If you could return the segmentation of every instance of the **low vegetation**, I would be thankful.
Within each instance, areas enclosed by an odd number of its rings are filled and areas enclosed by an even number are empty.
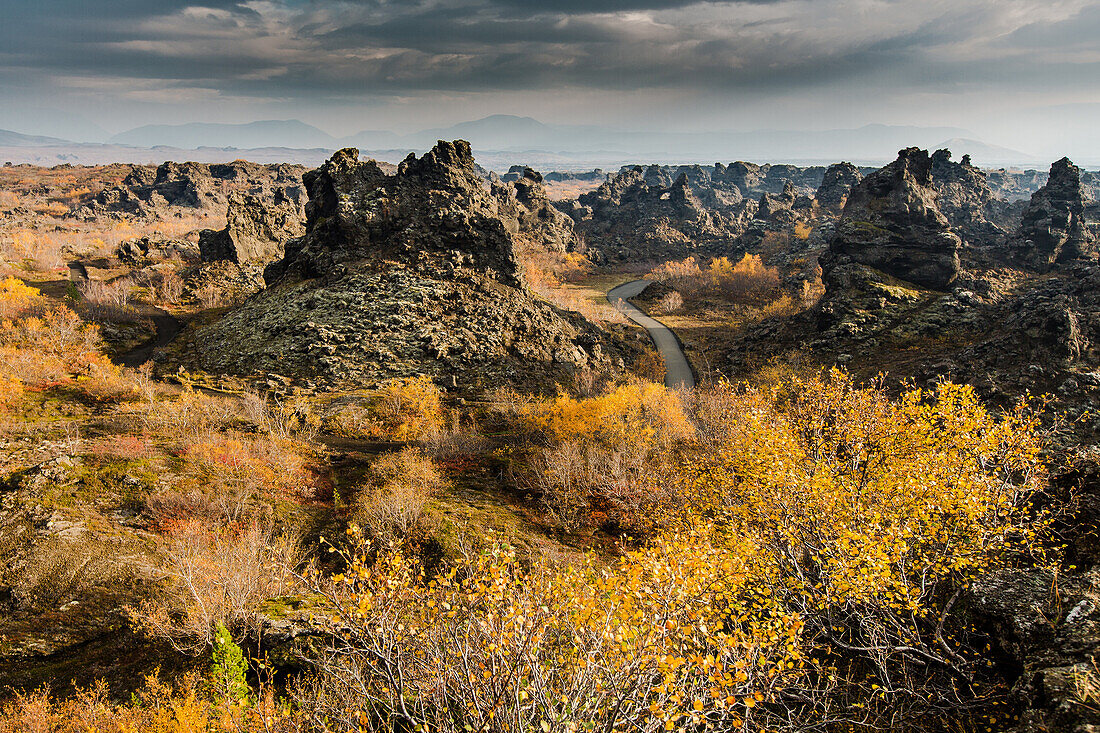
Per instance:
[[[120,369],[103,355],[97,327],[14,278],[0,282],[0,390],[8,435],[54,446],[9,468],[9,484],[27,506],[47,504],[80,531],[22,538],[0,550],[10,572],[2,576],[24,614],[57,614],[102,595],[121,629],[168,646],[189,672],[149,678],[124,702],[106,682],[57,695],[39,687],[22,690],[0,706],[0,731],[556,731],[903,730],[979,724],[1010,714],[989,641],[960,608],[974,581],[998,569],[1058,562],[1049,516],[1037,500],[1047,481],[1042,455],[1048,438],[1035,403],[994,413],[969,388],[950,384],[891,393],[883,383],[858,384],[844,372],[780,374],[750,385],[715,383],[681,393],[636,376],[616,379],[578,375],[574,391],[541,398],[500,389],[485,403],[459,405],[423,376],[324,400],[302,395],[215,394],[153,381],[148,370]],[[764,308],[777,301],[778,275],[749,255],[739,262],[673,263],[661,270],[676,292],[717,292]],[[510,532],[491,533],[446,513],[460,491],[518,518]],[[311,641],[268,650],[273,623]],[[1094,684],[1087,670],[1079,677],[1081,704],[1092,704]]]

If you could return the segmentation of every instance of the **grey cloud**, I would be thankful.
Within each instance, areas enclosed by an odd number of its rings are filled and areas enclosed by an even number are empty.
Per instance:
[[[1074,17],[1055,22],[1039,22],[1029,23],[1016,30],[1005,39],[1005,44],[1009,46],[1032,48],[1063,48],[1075,46],[1085,46],[1094,51],[1100,50],[1100,5],[1091,5],[1081,9]]]
[[[983,0],[872,3],[867,0],[744,0],[740,2],[681,0],[545,0],[412,0],[408,2],[267,0],[248,4],[223,0],[197,0],[190,5],[168,0],[115,0],[111,2],[45,0],[13,3],[0,32],[0,88],[38,84],[45,90],[63,89],[73,76],[109,91],[131,81],[136,89],[205,89],[237,98],[361,100],[368,97],[580,89],[639,95],[649,90],[694,91],[703,96],[735,95],[742,92],[788,99],[810,88],[878,89],[883,97],[918,92],[1083,84],[1097,90],[1096,65],[1060,58],[1067,42],[1085,44],[1100,31],[1100,9],[1082,4],[1078,16],[1047,23],[1018,21],[1011,11],[1042,0]]]

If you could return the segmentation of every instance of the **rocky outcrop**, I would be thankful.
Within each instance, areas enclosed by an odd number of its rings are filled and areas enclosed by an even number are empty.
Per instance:
[[[220,231],[204,230],[199,236],[199,245],[202,261],[207,262],[226,260],[245,266],[264,266],[283,257],[286,241],[304,235],[304,227],[297,205],[276,194],[275,200],[269,203],[250,195],[232,194],[228,203],[226,228]]]
[[[144,218],[162,218],[179,214],[181,209],[220,213],[228,204],[231,193],[246,194],[268,201],[280,200],[296,206],[300,213],[305,200],[301,177],[305,170],[303,166],[284,164],[261,165],[243,161],[237,161],[226,164],[210,164],[165,162],[158,167],[134,166],[120,185],[102,191],[91,204],[73,212],[78,218],[91,218],[108,214],[126,214]]]
[[[1018,733],[1038,733],[1046,731],[1094,731],[1100,728],[1100,707],[1088,703],[1082,693],[1100,683],[1097,666],[1100,661],[1100,552],[1095,536],[1100,523],[1100,465],[1087,446],[1067,454],[1062,467],[1053,474],[1049,490],[1064,514],[1059,520],[1059,540],[1066,545],[1063,568],[1006,568],[978,579],[963,600],[968,614],[990,637],[1011,673],[1009,680],[1014,705],[1022,712],[1012,730]]]
[[[343,277],[355,263],[382,258],[445,274],[463,268],[480,271],[508,286],[521,287],[522,277],[513,244],[500,215],[499,201],[484,187],[466,141],[441,142],[421,158],[411,155],[400,164],[396,175],[388,176],[374,160],[359,161],[357,149],[342,149],[319,168],[302,176],[310,199],[305,208],[307,235],[289,245],[284,259],[272,264],[264,275],[268,282]]]
[[[796,202],[793,185],[788,180],[781,194],[764,193],[761,197],[757,209],[756,217],[773,225],[781,227],[790,225],[797,218],[794,209]]]
[[[862,176],[858,168],[849,162],[841,162],[830,166],[826,171],[822,181],[815,194],[815,198],[820,206],[828,212],[837,213],[841,212],[852,188],[860,183]]]
[[[619,369],[623,343],[589,322],[533,298],[525,288],[516,253],[516,236],[508,228],[500,201],[477,174],[468,142],[441,142],[421,158],[408,157],[393,175],[386,175],[374,161],[360,161],[356,149],[344,149],[303,178],[309,195],[305,236],[291,242],[283,259],[266,268],[268,288],[218,321],[185,337],[178,348],[179,361],[208,372],[240,375],[273,374],[306,379],[324,386],[367,385],[392,378],[426,374],[463,391],[475,391],[504,383],[546,388],[578,368]]]
[[[717,187],[723,186],[736,188],[744,197],[758,198],[765,193],[776,195],[782,193],[788,183],[793,187],[795,195],[812,197],[823,182],[827,170],[820,166],[802,167],[786,164],[757,164],[738,161],[725,166],[716,164],[711,175],[713,185]]]
[[[744,195],[752,195],[752,192],[762,191],[767,172],[758,165],[741,161],[730,163],[716,178],[737,187]]]
[[[602,261],[651,261],[657,259],[681,258],[693,254],[728,254],[757,211],[756,201],[742,199],[736,188],[710,185],[695,186],[691,182],[692,176],[700,177],[698,167],[684,166],[669,183],[669,170],[654,165],[647,169],[637,166],[607,180],[597,189],[579,197],[577,205],[571,212],[592,256]]]
[[[183,261],[189,261],[197,258],[199,253],[193,243],[183,240],[152,235],[126,240],[120,243],[116,250],[116,255],[122,263],[132,267],[141,267],[166,261],[174,258]]]
[[[866,178],[852,190],[844,207],[843,214],[822,265],[826,272],[849,261],[925,287],[941,290],[950,286],[958,275],[960,239],[950,229],[947,219],[938,209],[931,176],[932,162],[927,152],[916,148],[901,150],[896,161]]]
[[[1084,218],[1084,201],[1081,188],[1081,171],[1066,157],[1051,165],[1048,182],[1033,195],[1013,240],[1013,249],[1020,263],[1043,273],[1058,265],[1096,253],[1096,240],[1094,235],[1087,227]]]
[[[1094,597],[1100,585],[1100,572],[1059,574],[1046,570],[1013,569],[1002,571],[978,582],[968,598],[971,611],[1021,672],[1012,689],[1014,702],[1024,710],[1012,731],[1027,733],[1049,731],[1095,731],[1100,724],[1100,710],[1082,702],[1079,685],[1096,674],[1095,660],[1100,653],[1100,606]]]
[[[992,221],[998,218],[998,208],[992,192],[988,186],[985,173],[971,164],[970,157],[965,154],[959,163],[951,161],[951,150],[941,149],[932,154],[932,183],[937,195],[936,203],[955,233],[959,234],[967,246],[987,246],[997,244],[1006,233]]]
[[[573,220],[554,206],[547,197],[541,174],[528,167],[524,167],[521,174],[510,182],[494,185],[492,189],[493,195],[498,198],[502,217],[509,232],[523,236],[534,246],[557,252],[572,252],[579,248],[574,232]]]

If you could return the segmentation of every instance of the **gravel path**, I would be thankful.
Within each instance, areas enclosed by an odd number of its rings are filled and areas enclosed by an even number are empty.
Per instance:
[[[648,316],[628,301],[638,295],[652,282],[644,279],[629,282],[618,286],[607,292],[607,299],[632,320],[645,328],[665,361],[666,369],[665,385],[670,388],[693,388],[696,382],[689,363],[678,340],[671,330],[659,321]]]

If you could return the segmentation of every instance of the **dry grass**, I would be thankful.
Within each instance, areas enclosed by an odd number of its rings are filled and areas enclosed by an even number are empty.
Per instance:
[[[13,599],[22,607],[56,609],[71,601],[85,600],[89,592],[115,589],[133,577],[132,569],[117,557],[117,548],[88,537],[63,538],[54,536],[24,548],[25,558],[12,578],[10,584]],[[10,571],[12,558],[6,558],[5,569]]]
[[[136,625],[156,638],[164,639],[181,651],[195,654],[212,646],[216,626],[220,623],[235,631],[255,630],[262,601],[287,593],[293,582],[293,571],[302,559],[297,540],[286,534],[277,534],[271,526],[258,521],[236,526],[210,528],[200,521],[192,520],[174,527],[163,542],[164,569],[170,580],[164,596],[127,610]]]
[[[83,317],[87,320],[105,323],[130,323],[140,319],[140,315],[131,305],[133,293],[133,281],[128,277],[122,277],[111,280],[89,279],[79,284],[78,289],[82,298],[77,306]]]
[[[434,462],[417,449],[405,448],[400,451],[386,454],[372,463],[367,478],[367,491],[358,500],[359,508],[355,515],[356,521],[368,528],[374,538],[387,545],[395,544],[414,533],[420,523],[426,504],[444,487],[444,481]]]
[[[544,181],[544,188],[548,198],[552,201],[569,201],[577,198],[581,195],[596,190],[602,183],[602,181]]]
[[[674,290],[660,297],[654,309],[659,313],[664,314],[671,314],[679,312],[684,307],[684,300],[682,295],[677,291]]]
[[[1100,713],[1100,669],[1095,658],[1090,665],[1082,664],[1075,668],[1074,673],[1075,694],[1077,702],[1082,706],[1095,713]]]

